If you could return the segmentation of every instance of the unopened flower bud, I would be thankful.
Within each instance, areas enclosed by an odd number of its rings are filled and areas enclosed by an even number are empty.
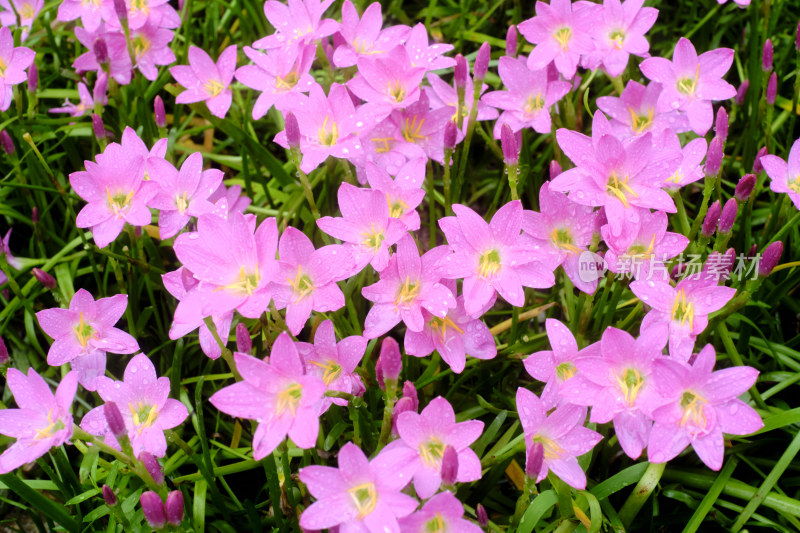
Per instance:
[[[763,171],[763,166],[760,160],[763,156],[768,154],[767,147],[762,147],[758,152],[755,158],[753,166],[753,173],[757,175]]]
[[[450,151],[454,150],[457,140],[458,126],[451,120],[445,124],[444,133],[444,149]]]
[[[562,173],[562,169],[560,165],[557,160],[551,160],[549,167],[549,179],[552,181],[559,175]]]
[[[679,280],[683,275],[686,269],[687,264],[683,262],[679,262],[679,263],[675,265],[672,269],[670,273],[670,277],[674,280]]]
[[[35,205],[32,209],[31,214],[31,220],[33,224],[37,224],[39,221],[39,214],[38,209]]]
[[[441,465],[441,477],[443,485],[455,485],[459,466],[458,458],[458,454],[455,448],[451,445],[447,445],[444,450]]]
[[[39,78],[38,75],[38,70],[35,63],[32,63],[29,68],[28,73],[27,86],[29,92],[34,93],[36,92],[38,85]]]
[[[156,95],[154,101],[154,112],[155,120],[157,127],[162,128],[166,127],[166,116],[164,104],[162,99],[160,95]]]
[[[773,45],[771,39],[768,38],[765,42],[763,47],[762,56],[762,68],[765,72],[771,69],[773,64]]]
[[[755,174],[746,174],[740,179],[735,188],[735,198],[740,202],[746,202],[749,198],[756,184],[756,178]]]
[[[509,56],[514,57],[517,55],[518,41],[518,35],[517,30],[515,25],[511,25],[507,31],[506,40],[506,55]]]
[[[736,218],[738,210],[738,203],[735,198],[731,198],[724,205],[721,212],[718,229],[720,233],[725,234],[730,233]]]
[[[478,522],[481,527],[486,527],[488,524],[488,515],[483,505],[478,503],[476,507],[476,515]]]
[[[469,67],[467,62],[465,58],[462,54],[457,54],[455,58],[454,77],[454,81],[456,88],[462,89],[466,87]]]
[[[13,154],[15,151],[15,147],[13,142],[9,134],[5,129],[0,132],[0,145],[5,153],[9,155]]]
[[[724,107],[720,107],[717,112],[715,126],[716,133],[716,137],[720,137],[723,143],[727,140],[729,125],[729,120],[727,112]]]
[[[145,517],[149,525],[154,529],[162,529],[166,523],[165,511],[163,502],[158,494],[153,491],[146,491],[140,495],[140,502]]]
[[[706,175],[711,176],[717,175],[719,173],[723,157],[723,142],[719,137],[715,137],[709,144],[708,150],[706,156],[705,171]]]
[[[104,484],[102,487],[102,495],[107,505],[110,507],[117,506],[118,500],[113,490],[109,486]]]
[[[99,38],[94,41],[93,46],[93,50],[97,63],[101,65],[107,63],[109,60],[109,56],[108,49],[106,41],[102,38]]]
[[[106,135],[104,125],[101,117],[96,113],[92,113],[92,124],[93,130],[95,137],[99,140],[104,139]]]
[[[800,51],[800,22],[798,22],[798,24],[796,32],[796,38],[795,43],[796,49],[799,53]]]
[[[509,166],[517,165],[519,160],[519,151],[516,138],[509,125],[504,123],[501,129],[501,145],[505,164]]]
[[[10,359],[7,347],[2,337],[0,337],[0,365],[4,365],[9,363]]]
[[[126,434],[126,428],[124,420],[118,407],[115,402],[108,402],[104,404],[103,409],[107,424],[112,434],[118,438]]]
[[[773,72],[770,77],[767,87],[766,94],[766,100],[769,105],[774,105],[777,95],[777,76],[775,72]]]
[[[287,143],[291,149],[298,149],[300,145],[301,137],[298,121],[293,113],[290,112],[285,115],[285,131]]]
[[[37,267],[35,267],[31,270],[35,278],[35,279],[45,287],[51,290],[56,288],[57,283],[54,277]]]
[[[735,98],[735,103],[738,105],[742,105],[744,102],[747,93],[749,89],[750,84],[749,80],[745,79],[740,85],[737,91]]]
[[[139,454],[139,459],[144,465],[156,484],[161,485],[164,483],[164,475],[162,467],[155,456],[149,452],[144,451]]]
[[[416,411],[419,405],[417,390],[412,381],[404,381],[403,390],[402,394],[404,398],[408,398],[412,400],[413,406],[413,410]]]
[[[491,55],[491,50],[488,42],[484,42],[481,46],[477,54],[474,65],[474,79],[479,81],[476,87],[480,87],[480,83],[486,76]]]
[[[703,222],[701,230],[702,235],[709,238],[713,235],[718,225],[721,214],[721,206],[719,201],[714,201],[709,207]]]
[[[417,410],[412,399],[408,397],[401,397],[397,402],[394,407],[392,413],[392,429],[394,434],[398,434],[397,427],[397,421],[400,415],[405,412],[416,412]]]
[[[113,0],[113,6],[116,14],[121,22],[127,21],[128,17],[128,12],[125,0]]]
[[[747,254],[747,259],[751,259],[755,257],[758,251],[758,245],[754,243],[751,247]]]
[[[761,277],[766,277],[770,275],[772,271],[778,263],[781,257],[783,250],[783,245],[782,241],[775,241],[767,246],[762,255],[758,264],[758,275]]]
[[[544,453],[543,444],[540,442],[534,441],[532,446],[527,454],[525,471],[527,476],[535,481],[540,473],[544,457]]]
[[[238,323],[236,327],[236,335],[237,351],[248,354],[251,352],[252,346],[252,342],[250,334],[246,326],[242,323]]]
[[[376,366],[376,376],[383,389],[386,381],[397,381],[402,367],[402,359],[398,343],[391,337],[385,337],[382,343],[380,352]]]
[[[184,510],[184,501],[182,492],[179,490],[173,490],[168,494],[165,506],[166,519],[169,524],[175,526],[179,526],[183,520]]]

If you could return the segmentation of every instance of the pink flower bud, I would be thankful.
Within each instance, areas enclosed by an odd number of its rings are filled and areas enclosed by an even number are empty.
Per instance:
[[[28,73],[27,86],[29,92],[34,93],[36,92],[38,85],[39,78],[38,75],[38,70],[35,63],[32,63],[29,68]]]
[[[92,113],[92,122],[93,130],[95,137],[99,140],[104,139],[106,135],[104,125],[101,117],[96,113]]]
[[[9,134],[5,129],[0,132],[0,145],[5,153],[9,155],[13,154],[15,151],[15,147],[12,139]]]
[[[115,402],[106,402],[103,408],[106,421],[111,432],[114,436],[118,438],[126,434],[126,428],[124,420],[118,407]]]
[[[398,343],[391,337],[385,337],[382,343],[380,352],[376,366],[376,375],[380,372],[379,382],[383,383],[386,381],[396,381],[398,379],[402,366],[402,359]]]
[[[33,224],[37,224],[39,221],[39,215],[38,208],[34,206],[32,209],[31,215],[31,219]]]
[[[252,346],[252,342],[249,331],[246,326],[242,323],[238,323],[236,327],[236,333],[237,351],[248,354],[251,352]]]
[[[715,201],[709,207],[703,222],[701,230],[702,235],[708,238],[712,236],[718,225],[721,214],[721,206],[719,201]]]
[[[184,501],[182,492],[179,490],[173,490],[168,494],[165,506],[166,521],[173,526],[179,526],[183,520],[184,508]]]
[[[93,42],[93,51],[95,55],[96,60],[98,64],[103,65],[109,61],[109,56],[108,49],[106,41],[102,38],[99,38]]]
[[[455,485],[459,466],[458,458],[458,454],[455,448],[451,445],[447,445],[443,453],[441,467],[441,475],[442,483],[446,485]]]
[[[674,280],[679,280],[682,276],[686,269],[687,264],[682,262],[677,263],[672,269],[670,273],[670,277]]]
[[[57,283],[54,277],[37,267],[35,267],[31,270],[35,278],[35,279],[45,287],[51,290],[56,288]]]
[[[766,100],[769,105],[774,105],[777,95],[777,76],[775,72],[773,72],[770,77],[767,87],[766,94]]]
[[[484,42],[481,46],[477,54],[474,65],[474,77],[477,82],[476,87],[479,87],[481,83],[486,76],[491,55],[491,50],[488,42]]]
[[[104,484],[102,487],[102,495],[107,505],[110,507],[117,506],[118,500],[113,490],[109,486]]]
[[[6,345],[2,337],[0,337],[0,365],[4,365],[9,363],[10,359],[8,350]]]
[[[773,45],[771,39],[768,38],[765,42],[763,47],[762,56],[762,68],[765,72],[771,69],[773,64]]]
[[[737,184],[735,190],[735,198],[740,202],[746,202],[749,198],[753,190],[756,183],[756,178],[755,174],[745,174]]]
[[[505,163],[507,165],[514,165],[518,164],[519,156],[519,152],[516,138],[509,125],[504,123],[501,129],[501,145]]]
[[[458,126],[451,120],[445,124],[444,133],[444,149],[450,151],[454,150],[457,140]]]
[[[404,381],[403,390],[403,397],[411,399],[413,403],[413,410],[417,411],[419,404],[417,390],[412,381]]]
[[[767,147],[762,147],[758,152],[755,158],[753,166],[753,173],[757,175],[763,171],[763,166],[760,160],[763,156],[768,154]]]
[[[506,40],[506,55],[509,56],[514,57],[517,55],[518,41],[518,35],[517,30],[515,25],[511,25],[507,31]]]
[[[165,511],[163,502],[158,494],[153,491],[146,491],[140,495],[140,502],[145,517],[149,525],[154,529],[162,529],[166,523]]]
[[[716,133],[716,137],[721,138],[723,143],[727,140],[729,125],[729,120],[727,112],[724,107],[720,107],[717,112],[715,126]]]
[[[527,453],[525,471],[527,476],[532,479],[536,480],[541,469],[544,457],[544,453],[543,444],[540,442],[534,441],[531,448]]]
[[[709,145],[706,157],[705,170],[706,175],[711,176],[717,175],[719,173],[723,157],[723,142],[718,136],[713,138]]]
[[[143,464],[152,477],[156,484],[161,485],[164,483],[164,474],[161,466],[156,457],[147,451],[142,451],[139,456],[139,459]]]
[[[466,60],[462,54],[457,54],[455,58],[456,63],[454,70],[454,78],[455,86],[462,89],[466,87],[469,68]]]
[[[99,71],[98,76],[93,89],[92,94],[93,99],[96,104],[107,105],[107,98],[108,76],[103,70]]]
[[[744,102],[747,93],[749,89],[750,84],[749,80],[745,79],[741,84],[737,90],[735,98],[735,103],[738,105],[742,105]]]
[[[782,241],[775,241],[767,246],[767,247],[762,255],[758,264],[758,275],[761,277],[766,277],[770,275],[772,271],[778,263],[781,257],[783,250],[783,245]]]
[[[157,127],[162,128],[166,127],[166,116],[164,104],[162,99],[160,95],[156,95],[154,101],[154,112],[155,120]]]
[[[301,137],[299,126],[295,115],[290,112],[285,115],[285,131],[287,142],[291,149],[298,149],[300,145]]]
[[[799,53],[800,51],[800,22],[798,22],[798,24],[796,32],[796,38],[795,43],[796,49]]]
[[[736,218],[738,210],[738,203],[735,198],[731,198],[724,205],[721,212],[718,229],[720,233],[725,234],[730,233]]]
[[[549,167],[549,179],[552,180],[562,173],[562,169],[560,165],[557,160],[551,160]]]
[[[128,12],[125,0],[113,0],[113,6],[116,14],[121,22],[127,21],[128,17]]]
[[[395,435],[399,434],[398,433],[397,428],[397,421],[400,415],[405,412],[416,412],[417,410],[412,399],[404,396],[399,399],[395,405],[392,414],[392,430]]]
[[[758,245],[754,243],[748,252],[747,257],[751,259],[755,257],[758,251]]]
[[[483,505],[478,503],[476,507],[476,515],[478,522],[481,527],[486,527],[488,524],[488,515]]]

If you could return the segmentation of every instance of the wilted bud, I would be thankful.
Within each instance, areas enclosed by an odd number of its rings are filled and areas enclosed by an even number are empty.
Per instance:
[[[767,147],[762,147],[758,152],[755,158],[753,166],[753,173],[757,175],[763,171],[763,166],[760,160],[763,156],[768,154]]]
[[[300,145],[301,136],[298,121],[293,113],[290,112],[285,115],[285,131],[287,143],[291,149],[298,149]]]
[[[106,402],[103,408],[106,421],[111,432],[114,436],[118,438],[126,434],[126,428],[124,420],[118,407],[115,402]]]
[[[765,72],[771,69],[773,64],[773,45],[771,39],[768,38],[765,42],[763,47],[762,56],[762,68]]]
[[[450,151],[454,150],[457,140],[458,127],[451,119],[445,124],[444,135],[444,149]]]
[[[92,122],[93,130],[95,137],[99,140],[104,139],[106,135],[104,125],[101,117],[97,113],[93,113],[92,118]]]
[[[709,207],[703,222],[701,230],[702,235],[709,238],[713,235],[718,225],[721,214],[721,206],[719,201],[714,201]]]
[[[35,63],[32,63],[29,68],[28,72],[28,76],[27,83],[28,91],[32,93],[36,92],[38,85],[38,70]]]
[[[481,46],[477,54],[474,65],[474,76],[475,80],[479,80],[475,87],[480,87],[480,83],[486,76],[491,55],[491,50],[488,42],[484,42]]]
[[[39,214],[38,209],[35,205],[32,209],[31,214],[31,220],[33,224],[37,224],[39,221]]]
[[[515,25],[511,25],[507,31],[506,40],[506,56],[516,57],[518,46],[518,35],[517,30]]]
[[[148,452],[144,451],[139,454],[139,459],[144,465],[157,485],[162,485],[164,482],[164,475],[163,470],[156,457]]]
[[[0,132],[0,145],[5,153],[9,155],[13,154],[15,151],[15,147],[13,142],[9,134],[5,129]]]
[[[488,524],[488,515],[483,505],[478,503],[476,507],[476,515],[478,522],[481,527],[486,527]]]
[[[466,87],[469,67],[467,62],[464,56],[460,53],[455,56],[454,78],[455,86],[462,89]]]
[[[35,267],[31,270],[35,278],[35,279],[45,287],[51,290],[56,288],[57,283],[54,277],[37,267]]]
[[[711,176],[717,175],[719,173],[723,157],[723,141],[718,137],[714,137],[710,143],[707,151],[706,158],[705,168],[704,168],[706,175]]]
[[[762,255],[758,264],[758,275],[761,277],[766,277],[770,275],[772,271],[778,263],[781,257],[783,250],[783,245],[782,241],[775,241],[767,246],[767,247]]]
[[[519,149],[517,145],[517,141],[515,136],[508,124],[503,124],[501,131],[501,145],[505,164],[509,166],[517,165],[519,160]]]
[[[9,354],[5,343],[2,337],[0,337],[0,365],[6,365],[10,360]]]
[[[744,102],[747,93],[749,89],[750,84],[749,80],[745,79],[741,84],[737,90],[735,98],[735,103],[738,105],[742,105]]]
[[[551,181],[555,178],[562,173],[562,169],[560,165],[557,160],[551,160],[549,167],[549,178]]]
[[[110,507],[117,506],[118,500],[113,490],[109,486],[104,484],[102,487],[102,495],[107,505]]]
[[[380,353],[376,365],[376,376],[383,389],[386,381],[397,381],[402,367],[402,359],[399,347],[397,341],[390,337],[385,337],[382,343]]]
[[[116,13],[120,21],[123,22],[127,21],[128,17],[128,12],[125,0],[113,0],[113,6]]]
[[[93,50],[97,63],[101,65],[107,63],[109,60],[109,56],[108,49],[106,41],[102,38],[99,38],[94,41],[93,46]]]
[[[746,202],[749,198],[753,190],[756,183],[756,176],[753,174],[746,174],[740,179],[735,188],[735,197],[738,202]]]
[[[540,442],[534,441],[531,448],[527,454],[525,471],[527,476],[533,480],[537,479],[543,463],[544,453],[543,444]]]
[[[715,126],[716,133],[716,137],[720,137],[723,143],[727,140],[729,125],[729,120],[727,112],[724,107],[720,107],[717,112]]]
[[[767,87],[766,94],[766,100],[769,105],[774,105],[777,95],[777,76],[775,72],[773,72],[770,77]]]
[[[166,127],[166,116],[164,104],[162,99],[159,94],[155,96],[154,103],[154,112],[155,120],[157,127],[162,128]]]
[[[451,445],[447,445],[444,450],[441,465],[441,479],[443,484],[453,486],[456,482],[459,465],[458,458],[458,454],[455,448]]]
[[[720,233],[725,234],[730,233],[736,218],[738,210],[738,201],[734,198],[730,198],[725,204],[722,209],[719,221],[719,225],[718,228]]]
[[[179,526],[183,520],[184,506],[183,493],[179,490],[173,490],[168,494],[165,506],[166,521],[173,526]]]
[[[157,530],[163,528],[166,523],[166,519],[164,505],[159,495],[153,491],[146,491],[140,495],[140,502],[145,517],[148,523],[152,528]]]
[[[236,335],[237,351],[249,354],[252,348],[252,342],[250,334],[246,326],[242,323],[238,323],[236,327]]]
[[[403,389],[402,393],[404,398],[408,398],[412,400],[413,406],[413,410],[415,411],[418,409],[419,405],[417,390],[412,381],[404,381]]]

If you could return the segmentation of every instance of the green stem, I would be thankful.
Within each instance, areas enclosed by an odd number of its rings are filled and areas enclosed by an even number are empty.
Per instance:
[[[451,215],[452,211],[451,207],[452,203],[451,194],[451,163],[453,150],[445,148],[444,153],[444,165],[443,184],[446,215]]]
[[[626,529],[629,528],[635,517],[646,502],[658,484],[666,467],[666,463],[649,463],[647,469],[626,501],[619,513],[619,517]]]
[[[721,321],[716,327],[725,348],[733,364],[737,366],[744,366],[744,363],[733,342],[726,324],[724,321]],[[769,409],[754,384],[749,391],[757,405],[762,409],[767,410]]]
[[[384,407],[384,411],[380,435],[377,450],[381,450],[388,442],[391,433],[392,423],[392,415],[396,397],[397,380],[385,380]]]
[[[507,175],[511,194],[511,200],[518,200],[519,198],[517,189],[518,181],[518,168],[517,164],[505,164],[505,171]]]
[[[203,320],[220,348],[222,356],[237,381],[241,381],[242,377],[239,373],[234,360],[232,352],[228,349],[225,342],[223,342],[219,335],[215,325],[211,316],[206,316]]]

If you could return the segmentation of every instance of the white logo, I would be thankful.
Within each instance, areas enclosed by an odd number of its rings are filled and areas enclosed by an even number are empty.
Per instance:
[[[602,278],[607,268],[604,258],[597,254],[589,251],[585,251],[580,254],[578,261],[578,276],[584,283],[589,283]]]

